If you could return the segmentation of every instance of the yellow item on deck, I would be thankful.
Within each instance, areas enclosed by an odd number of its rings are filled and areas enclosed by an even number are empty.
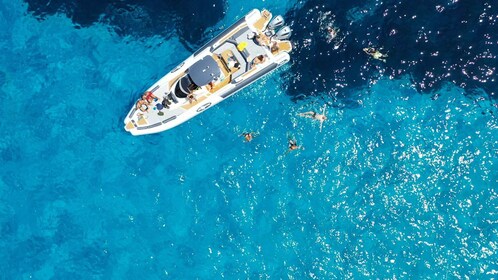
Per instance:
[[[237,45],[237,49],[240,51],[243,51],[247,46],[247,42],[243,41],[245,42],[242,42]]]

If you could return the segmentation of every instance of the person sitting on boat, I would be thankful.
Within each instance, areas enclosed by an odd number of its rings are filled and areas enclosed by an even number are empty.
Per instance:
[[[276,41],[272,41],[270,48],[270,50],[274,55],[277,51],[278,53],[279,48],[278,43]]]
[[[389,55],[385,54],[382,53],[378,50],[374,48],[370,47],[368,48],[364,48],[363,51],[371,56],[375,59],[379,60],[385,63],[388,56]]]
[[[206,86],[207,90],[210,91],[212,90],[214,86],[215,86],[214,81],[209,82]]]
[[[247,38],[248,40],[252,40],[256,38],[257,34],[256,32],[252,32],[247,34]]]
[[[141,111],[143,112],[147,112],[148,110],[148,104],[149,104],[146,100],[142,99],[141,99],[137,101],[136,105],[136,109]]]
[[[237,69],[240,68],[240,63],[233,58],[234,57],[229,57],[227,67],[228,65],[229,69],[235,69],[233,68]]]
[[[171,101],[169,101],[167,97],[164,97],[161,103],[161,104],[163,107],[164,108],[169,109],[170,104],[171,106]]]
[[[148,91],[144,93],[142,97],[142,100],[146,101],[149,105],[154,101],[157,100],[157,97],[155,96],[154,95],[151,91]]]
[[[253,33],[252,37],[249,37],[248,35],[248,39],[254,39],[258,45],[263,46],[269,46],[271,41],[271,40],[268,36],[261,32],[257,33]]]
[[[252,67],[253,67],[258,64],[260,64],[264,62],[265,62],[266,58],[264,55],[259,55],[253,59],[252,62]]]
[[[195,101],[196,103],[197,99],[193,93],[189,93],[187,96],[187,98],[190,104],[191,104]]]
[[[300,113],[297,115],[304,117],[309,118],[320,121],[320,131],[322,131],[323,122],[328,119],[327,118],[325,114],[326,106],[327,105],[325,105],[322,111],[322,114],[319,114],[313,111],[303,112],[305,113]]]

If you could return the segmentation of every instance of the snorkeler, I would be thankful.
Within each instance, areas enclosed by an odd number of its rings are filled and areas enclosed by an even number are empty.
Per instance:
[[[340,29],[336,28],[332,26],[328,26],[327,29],[327,42],[329,43],[336,38]]]
[[[333,40],[331,39],[334,39],[337,35],[337,31],[333,28],[330,26],[327,27],[327,32],[329,36],[328,35],[329,39]]]
[[[304,117],[311,118],[311,119],[320,121],[320,132],[322,131],[323,123],[327,118],[325,114],[326,106],[325,104],[322,110],[322,114],[319,114],[313,111],[303,112],[305,113],[300,113],[297,115]]]
[[[295,150],[301,149],[302,147],[297,145],[297,141],[292,139],[289,139],[288,146],[288,152]]]
[[[374,58],[375,59],[379,60],[385,63],[388,56],[389,55],[385,54],[382,53],[378,50],[374,48],[370,47],[366,48],[364,48],[363,51]]]
[[[256,136],[254,132],[245,132],[240,135],[243,136],[246,142],[251,142],[255,136]]]

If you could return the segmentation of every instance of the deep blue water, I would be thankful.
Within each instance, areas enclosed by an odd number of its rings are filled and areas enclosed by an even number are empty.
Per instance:
[[[236,1],[70,1],[0,0],[0,207],[0,279],[257,279],[278,278],[303,279],[496,278],[498,273],[498,130],[496,88],[496,70],[498,6],[490,1],[369,1],[259,1],[243,3]],[[285,15],[294,31],[292,63],[190,121],[168,132],[136,138],[124,132],[122,120],[139,94],[205,42],[254,7],[267,7],[275,13]],[[327,103],[328,118],[321,133],[317,123],[295,116],[300,112],[319,109]],[[367,46],[383,47],[389,56],[386,64],[371,59],[360,50]],[[286,154],[288,136],[295,138],[304,150]],[[246,130],[260,133],[251,143],[244,143],[239,135]],[[328,40],[325,31],[330,24],[340,29],[337,39]]]

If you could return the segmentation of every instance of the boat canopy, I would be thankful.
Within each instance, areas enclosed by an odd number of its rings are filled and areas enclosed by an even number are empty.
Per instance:
[[[200,87],[206,85],[212,81],[216,78],[220,76],[221,71],[216,61],[210,56],[206,56],[195,63],[189,68],[188,73],[192,82],[196,85]]]

